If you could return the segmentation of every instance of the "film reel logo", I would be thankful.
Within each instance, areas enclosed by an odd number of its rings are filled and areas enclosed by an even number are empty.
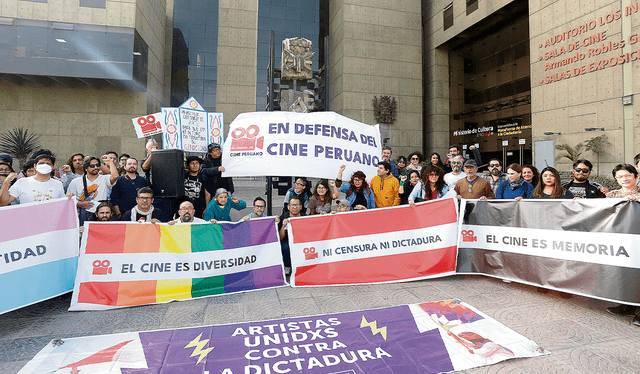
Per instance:
[[[96,260],[92,263],[93,269],[92,275],[103,275],[112,274],[112,267],[110,267],[110,261],[108,260],[99,261],[101,260]]]
[[[258,137],[260,129],[257,125],[251,125],[246,128],[242,127],[236,127],[231,133],[232,140],[230,150],[233,151],[249,151],[257,149],[263,149],[264,143],[264,136]]]
[[[304,248],[303,251],[305,255],[305,260],[310,260],[317,259],[318,257],[318,253],[317,253],[315,248],[313,247],[309,247],[311,248]]]
[[[477,236],[474,235],[474,231],[472,230],[463,230],[461,231],[463,242],[477,242]]]
[[[140,117],[136,120],[141,129],[143,134],[147,134],[156,131],[161,130],[161,126],[160,121],[156,119],[154,115],[150,115],[146,116]]]

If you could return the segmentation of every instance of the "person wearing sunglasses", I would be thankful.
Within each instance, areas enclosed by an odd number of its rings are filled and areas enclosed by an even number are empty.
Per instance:
[[[593,166],[591,162],[585,159],[579,159],[573,165],[573,174],[574,178],[568,182],[563,182],[562,185],[564,188],[572,193],[575,198],[606,198],[605,193],[609,191],[600,185],[593,182],[588,179],[590,175]]]
[[[453,158],[449,164],[451,168],[451,171],[444,175],[443,179],[449,190],[454,190],[455,186],[458,181],[465,178],[466,174],[462,172],[463,166],[463,156],[458,155]]]
[[[492,190],[493,190],[494,194],[497,194],[497,190],[501,183],[507,180],[507,174],[503,172],[502,167],[500,160],[496,158],[492,158],[489,162],[488,167],[488,172],[483,173],[482,177],[486,179],[490,182]]]
[[[81,226],[87,220],[93,220],[98,205],[97,201],[107,200],[109,196],[109,191],[118,179],[119,175],[116,165],[117,161],[105,155],[102,159],[109,169],[110,174],[101,176],[100,171],[102,163],[99,158],[92,156],[85,157],[83,164],[84,175],[79,178],[74,178],[69,185],[67,192],[76,195],[78,200],[77,206]]]
[[[309,204],[309,200],[311,196],[310,188],[309,183],[306,178],[302,177],[296,177],[295,179],[294,186],[288,190],[285,196],[282,214],[286,213],[288,209],[289,200],[295,197],[299,199],[302,203],[302,212],[306,214]]]

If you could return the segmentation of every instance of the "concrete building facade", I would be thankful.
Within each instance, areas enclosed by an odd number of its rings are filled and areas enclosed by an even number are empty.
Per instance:
[[[287,37],[304,37],[314,42],[314,70],[324,69],[328,90],[327,108],[364,123],[375,124],[373,99],[382,95],[393,97],[397,103],[395,122],[381,125],[383,143],[394,148],[394,157],[416,150],[436,151],[445,157],[449,144],[478,145],[486,160],[490,157],[519,162],[568,168],[569,162],[555,146],[565,144],[572,147],[606,134],[603,152],[583,151],[583,156],[599,162],[603,172],[622,161],[631,162],[640,149],[634,142],[639,130],[634,97],[640,86],[634,75],[640,67],[638,51],[640,6],[630,1],[584,4],[569,0],[550,1],[470,0],[374,1],[351,0],[0,0],[0,132],[23,126],[41,135],[42,143],[63,158],[77,151],[92,155],[111,150],[142,156],[144,141],[136,138],[130,118],[158,111],[161,106],[176,106],[192,95],[209,111],[224,112],[227,126],[239,113],[265,110],[269,30],[276,32],[276,66],[280,63],[280,41]]]

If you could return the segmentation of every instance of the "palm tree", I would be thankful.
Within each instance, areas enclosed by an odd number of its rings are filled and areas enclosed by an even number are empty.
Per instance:
[[[555,147],[557,150],[566,152],[566,154],[560,154],[555,160],[561,160],[562,158],[566,158],[570,160],[572,164],[576,162],[581,156],[585,149],[585,144],[580,143],[573,147],[566,143],[560,144]]]
[[[20,169],[22,167],[29,156],[32,152],[40,148],[39,135],[32,132],[30,133],[28,129],[20,127],[21,128],[14,128],[6,133],[0,135],[0,152],[7,153],[18,159]]]
[[[610,144],[610,142],[608,142],[608,138],[606,134],[601,135],[585,141],[585,148],[589,151],[596,155],[597,167],[598,175],[600,170],[599,165],[599,159],[601,154],[606,153],[606,146]]]

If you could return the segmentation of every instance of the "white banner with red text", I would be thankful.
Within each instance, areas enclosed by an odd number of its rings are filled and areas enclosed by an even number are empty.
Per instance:
[[[381,159],[381,147],[379,125],[373,126],[361,123],[333,112],[298,113],[294,112],[257,112],[241,114],[231,123],[228,136],[224,146],[222,163],[225,169],[223,176],[296,176],[301,175],[318,178],[335,178],[340,166],[345,165],[344,178],[348,178],[355,171],[361,170],[370,178],[376,175],[377,164]]]
[[[296,218],[292,218],[288,227],[289,243],[293,270],[291,280],[291,286],[341,285],[404,281],[451,275],[455,273],[457,248],[456,244],[458,229],[456,199],[441,199],[419,204],[415,208],[405,206]]]

